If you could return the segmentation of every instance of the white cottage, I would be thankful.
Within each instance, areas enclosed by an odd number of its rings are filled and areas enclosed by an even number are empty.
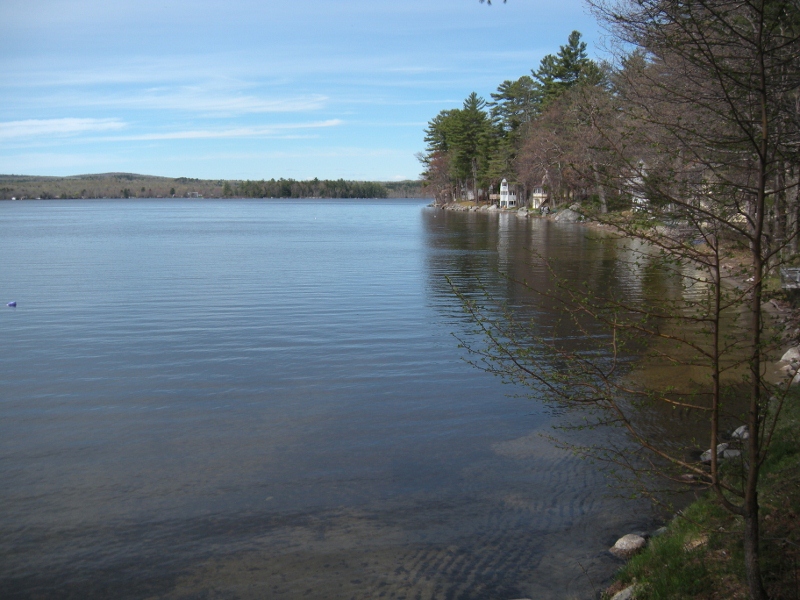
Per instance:
[[[547,195],[543,187],[534,187],[530,195],[530,206],[534,209],[540,209],[547,200]]]
[[[507,180],[503,179],[500,186],[500,193],[499,208],[512,208],[517,206],[517,198],[516,194],[512,194],[509,192],[509,188]]]

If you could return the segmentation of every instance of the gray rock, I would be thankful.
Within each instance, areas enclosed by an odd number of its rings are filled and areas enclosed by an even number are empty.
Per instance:
[[[741,456],[741,451],[736,449],[726,449],[721,453],[720,458],[725,459],[732,459],[737,458]]]
[[[722,458],[728,448],[729,444],[717,444],[717,458]],[[711,462],[711,450],[707,450],[700,455],[700,462],[709,463]]]
[[[746,425],[742,425],[733,432],[731,436],[734,439],[745,440],[750,438],[748,429]]]
[[[632,534],[627,534],[618,540],[609,551],[614,555],[620,558],[626,559],[629,558],[641,550],[646,546],[646,539],[640,535]]]
[[[780,360],[783,362],[800,362],[800,347],[794,347],[787,350]]]
[[[668,532],[668,528],[666,526],[662,526],[657,529],[652,533],[652,537],[659,537],[664,535]]]
[[[614,595],[611,600],[633,600],[635,597],[635,591],[636,585],[632,585]]]
[[[487,210],[490,211],[495,211],[499,210],[497,206],[495,205],[490,205]]]
[[[554,218],[555,221],[564,222],[578,222],[582,217],[580,214],[570,209],[564,209],[556,214]]]

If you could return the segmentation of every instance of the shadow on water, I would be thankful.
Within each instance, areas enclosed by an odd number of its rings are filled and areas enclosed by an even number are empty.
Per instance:
[[[556,305],[512,280],[547,287],[551,276],[539,257],[558,258],[559,274],[607,292],[642,298],[649,290],[674,294],[670,283],[626,260],[625,244],[575,226],[500,215],[432,211],[415,201],[365,202],[168,201],[101,203],[13,203],[14,215],[0,212],[2,280],[41,298],[2,316],[5,332],[18,354],[0,368],[5,399],[0,403],[0,502],[0,598],[301,598],[538,599],[593,598],[620,563],[605,550],[622,534],[651,527],[655,517],[648,503],[617,498],[602,471],[542,438],[559,419],[517,390],[464,364],[452,333],[470,336],[471,324],[444,277],[477,295],[476,277],[495,297],[524,312],[550,334],[564,336]]]

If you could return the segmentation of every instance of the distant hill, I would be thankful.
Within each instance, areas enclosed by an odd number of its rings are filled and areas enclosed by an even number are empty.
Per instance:
[[[318,179],[302,181],[287,179],[253,181],[247,180],[206,180],[182,177],[170,178],[129,173],[103,173],[58,177],[15,175],[0,175],[0,200],[20,199],[125,198],[204,197],[208,198],[231,197],[264,197],[287,198],[312,197],[354,198],[376,198],[425,197],[421,181],[375,182]]]

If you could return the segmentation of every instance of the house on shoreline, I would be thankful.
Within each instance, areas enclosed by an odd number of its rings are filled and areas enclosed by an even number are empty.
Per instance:
[[[500,185],[500,194],[489,194],[489,200],[493,202],[498,201],[499,203],[499,208],[504,209],[513,208],[517,207],[517,195],[510,192],[508,181],[504,178]]]
[[[498,194],[489,194],[489,200],[493,203],[497,203],[500,209],[510,209],[525,205],[524,196],[521,205],[518,201],[518,195],[511,192],[507,180],[503,179],[500,185],[500,189]],[[543,186],[534,187],[528,198],[528,204],[530,209],[539,209],[548,201],[548,195]]]

